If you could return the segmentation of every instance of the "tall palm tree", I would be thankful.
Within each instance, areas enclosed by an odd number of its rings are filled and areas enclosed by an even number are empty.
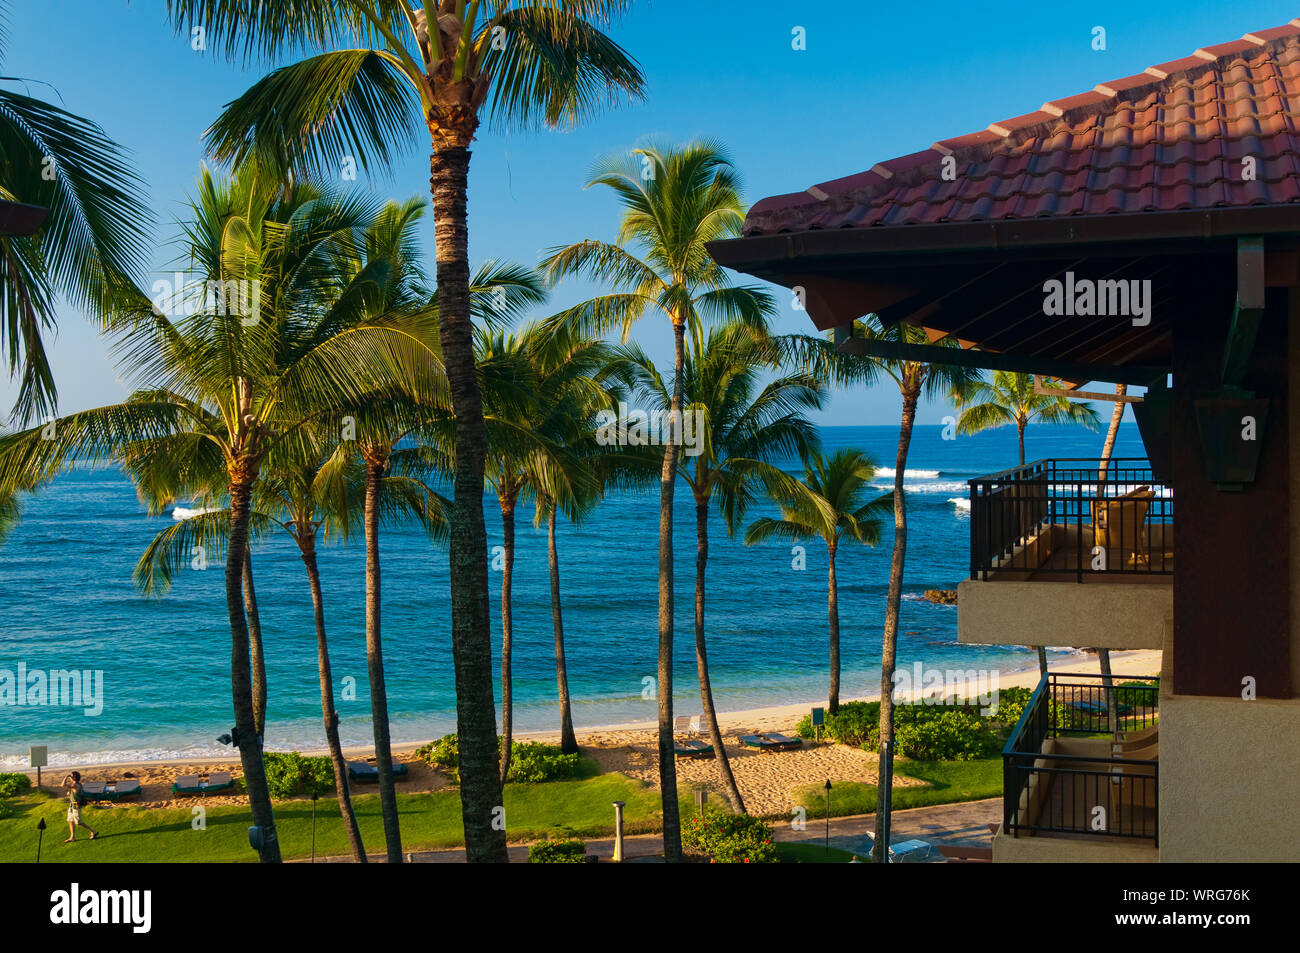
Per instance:
[[[232,641],[233,740],[238,746],[253,818],[263,837],[262,860],[278,863],[280,852],[253,711],[248,630],[242,590],[253,491],[266,457],[283,445],[305,440],[305,430],[383,387],[432,403],[440,388],[431,361],[433,327],[424,315],[384,314],[359,321],[372,275],[363,275],[341,287],[331,279],[330,257],[376,214],[366,199],[326,197],[307,184],[289,186],[244,166],[229,183],[205,171],[185,229],[187,251],[203,280],[259,288],[259,294],[206,296],[190,314],[170,302],[153,302],[141,289],[122,289],[106,331],[115,339],[125,375],[142,385],[126,402],[72,414],[55,421],[52,440],[38,426],[0,439],[0,487],[60,472],[81,460],[96,465],[116,458],[123,447],[191,432],[217,449],[227,472],[229,511],[225,582]]]
[[[1073,424],[1096,430],[1100,418],[1090,404],[1073,402],[1066,397],[1041,394],[1035,390],[1033,374],[995,371],[991,382],[977,381],[970,392],[959,399],[957,405],[961,412],[957,425],[957,433],[971,434],[1006,425],[1015,425],[1017,432],[1020,467],[1025,464],[1025,430],[1034,419],[1049,425]]]
[[[501,800],[492,682],[486,535],[482,509],[486,437],[473,358],[466,212],[471,144],[484,116],[503,124],[570,126],[607,104],[642,95],[643,78],[634,61],[600,29],[627,9],[630,0],[429,0],[411,4],[390,0],[302,0],[289,7],[257,0],[167,0],[172,20],[180,31],[197,26],[231,58],[270,60],[284,52],[309,47],[326,51],[272,71],[231,104],[209,131],[208,142],[219,157],[238,160],[252,152],[301,169],[336,173],[347,162],[384,167],[425,128],[429,137],[442,344],[456,422],[458,447],[450,553],[453,643],[456,673],[462,809],[468,860],[506,862],[505,834],[493,822]]]
[[[54,328],[59,298],[97,318],[107,313],[114,290],[143,272],[152,220],[139,178],[126,162],[123,149],[97,124],[37,98],[0,86],[0,200],[31,204],[49,209],[48,220],[33,237],[0,236],[0,343],[8,352],[9,375],[21,377],[14,415],[25,423],[54,412],[57,392],[42,340],[43,332]],[[7,53],[9,0],[0,0],[0,65]],[[0,76],[0,83],[25,82],[15,77]]]
[[[1112,415],[1104,442],[1099,465],[1098,483],[1106,482],[1110,462],[1124,412],[1125,402],[1120,399],[1127,395],[1127,385],[1119,382],[1115,387],[1116,399],[1113,406]],[[1097,648],[1100,671],[1103,677],[1103,687],[1106,693],[1108,712],[1108,722],[1113,732],[1118,732],[1118,703],[1113,687],[1112,668],[1109,648]]]
[[[734,532],[760,486],[774,493],[795,493],[793,482],[772,462],[795,454],[804,459],[819,443],[804,412],[821,408],[825,392],[819,380],[808,372],[787,373],[763,384],[763,378],[780,370],[787,356],[781,339],[754,336],[752,329],[740,324],[714,326],[706,335],[697,323],[691,327],[682,383],[684,410],[695,422],[692,447],[677,457],[677,471],[694,496],[696,523],[695,640],[701,703],[722,781],[733,810],[742,814],[745,808],[728,759],[716,715],[707,656],[705,617],[707,564],[709,547],[708,518],[712,504],[717,503],[729,534]],[[664,407],[670,403],[669,390],[650,360],[636,347],[625,348],[638,390],[655,406]]]
[[[1041,394],[1036,391],[1034,374],[995,371],[992,382],[978,381],[964,397],[959,397],[956,403],[961,412],[957,426],[958,433],[971,434],[1006,425],[1014,425],[1018,431],[1018,465],[1025,466],[1024,434],[1029,424],[1035,419],[1048,424],[1076,424],[1095,431],[1099,418],[1092,405],[1073,402],[1066,397]],[[1041,675],[1048,673],[1045,647],[1040,645],[1037,649]]]
[[[313,606],[323,722],[349,848],[355,862],[365,863],[367,859],[352,802],[347,764],[342,751],[326,629],[322,587],[316,547],[334,537],[346,542],[361,524],[365,493],[364,463],[346,447],[340,445],[322,459],[317,452],[300,459],[286,459],[284,454],[273,455],[266,465],[254,495],[249,527],[261,537],[281,529],[294,541],[304,565]],[[230,522],[228,509],[216,509],[179,521],[158,534],[140,558],[133,577],[146,594],[160,593],[170,587],[173,578],[187,566],[192,547],[198,544],[217,559],[225,551]],[[408,477],[392,476],[384,479],[384,520],[404,521],[415,515],[435,538],[446,534],[442,500]]]
[[[679,428],[682,417],[682,386],[687,328],[705,319],[737,320],[763,332],[774,309],[770,297],[756,286],[731,286],[728,274],[707,255],[706,243],[739,235],[744,215],[738,177],[728,157],[716,143],[703,141],[676,147],[649,145],[600,161],[588,186],[599,184],[612,188],[624,209],[616,241],[588,240],[553,250],[542,263],[553,279],[580,274],[614,289],[560,314],[557,323],[581,326],[594,334],[620,328],[625,342],[631,326],[647,314],[656,312],[666,319],[673,333],[675,363],[669,417]],[[662,803],[664,852],[669,863],[682,860],[674,749],[672,700],[673,592],[672,508],[679,453],[676,441],[666,441],[660,474],[657,697],[659,774]]]
[[[829,379],[841,384],[871,384],[883,377],[892,381],[898,388],[902,399],[899,440],[895,464],[893,499],[894,535],[884,630],[882,638],[879,783],[873,856],[876,862],[887,862],[886,846],[892,790],[888,780],[892,778],[894,713],[893,693],[902,584],[905,566],[907,531],[905,473],[917,408],[922,396],[966,401],[979,378],[979,371],[965,367],[888,358],[867,357],[841,353],[828,340],[805,338],[805,360]],[[900,322],[886,327],[873,315],[852,325],[854,337],[886,342],[959,348],[960,344],[949,336],[932,343],[923,328]]]
[[[750,524],[745,535],[746,546],[772,539],[808,540],[820,537],[826,543],[828,554],[828,606],[830,673],[828,712],[835,715],[839,707],[840,675],[840,626],[836,557],[841,543],[854,543],[875,546],[880,543],[884,512],[892,509],[892,494],[865,499],[877,468],[864,452],[843,447],[828,458],[820,453],[812,453],[804,470],[801,492],[793,495],[775,495],[782,518],[762,517]]]

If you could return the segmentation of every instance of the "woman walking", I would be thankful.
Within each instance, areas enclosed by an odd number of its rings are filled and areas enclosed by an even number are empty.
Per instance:
[[[64,843],[74,842],[76,827],[80,825],[90,831],[89,839],[94,840],[98,833],[81,819],[81,807],[85,799],[84,793],[79,772],[73,771],[63,779],[63,788],[69,793],[69,800],[66,818],[69,825],[70,836]]]

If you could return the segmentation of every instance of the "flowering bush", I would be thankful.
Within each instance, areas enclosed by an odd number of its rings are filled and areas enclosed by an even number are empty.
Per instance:
[[[683,845],[687,851],[709,857],[711,863],[777,863],[777,852],[773,840],[773,828],[758,818],[743,814],[736,815],[719,810],[709,810],[701,817],[696,815],[683,825]]]

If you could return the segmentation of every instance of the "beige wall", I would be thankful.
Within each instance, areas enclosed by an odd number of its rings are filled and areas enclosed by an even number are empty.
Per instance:
[[[1154,863],[1160,858],[1156,847],[1084,839],[1024,836],[1016,837],[999,833],[993,839],[993,858],[995,863]]]
[[[1034,581],[981,581],[966,579],[958,584],[958,629],[959,643],[1069,646],[1120,649],[1162,649],[1166,627],[1171,624],[1173,609],[1173,585],[1158,583],[1094,583]]]
[[[1160,699],[1159,828],[1161,862],[1216,861],[1300,861],[1300,699],[1239,699],[1172,695]]]

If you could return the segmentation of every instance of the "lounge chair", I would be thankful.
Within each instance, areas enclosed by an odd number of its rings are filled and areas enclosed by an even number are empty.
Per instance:
[[[1155,781],[1156,767],[1158,760],[1158,742],[1152,742],[1144,746],[1129,749],[1115,755],[1130,761],[1140,761],[1151,762],[1150,766],[1143,764],[1115,764],[1111,770],[1112,814],[1118,818],[1124,805],[1130,808],[1150,808],[1155,806],[1157,793]]]
[[[692,757],[710,755],[714,753],[714,749],[712,745],[695,736],[700,732],[700,716],[680,716],[675,719],[674,752],[676,756]],[[687,735],[679,738],[678,735]]]
[[[1149,565],[1146,535],[1146,520],[1150,504],[1155,495],[1148,485],[1143,485],[1117,498],[1096,500],[1093,505],[1094,523],[1094,544],[1105,550],[1118,549],[1125,566]]]
[[[172,794],[200,794],[204,795],[234,788],[235,783],[230,772],[213,772],[205,780],[197,775],[188,775],[179,777],[171,787]]]
[[[780,751],[800,748],[803,744],[802,739],[789,737],[777,732],[761,732],[753,734],[742,735],[738,738],[743,745],[766,751]]]
[[[93,801],[115,801],[128,797],[141,795],[141,786],[139,781],[134,779],[127,779],[118,781],[102,782],[88,782],[83,784],[83,791],[87,799]]]
[[[373,758],[367,761],[348,761],[348,772],[351,779],[357,781],[373,781],[378,782],[379,778],[378,767]],[[406,776],[409,771],[408,767],[404,762],[392,761],[392,770],[394,778]]]
[[[918,861],[928,857],[932,849],[932,845],[925,841],[917,839],[910,839],[905,841],[892,843],[889,849],[890,862],[897,862]],[[869,854],[874,850],[874,838],[869,834],[865,836],[865,849],[861,852]]]

